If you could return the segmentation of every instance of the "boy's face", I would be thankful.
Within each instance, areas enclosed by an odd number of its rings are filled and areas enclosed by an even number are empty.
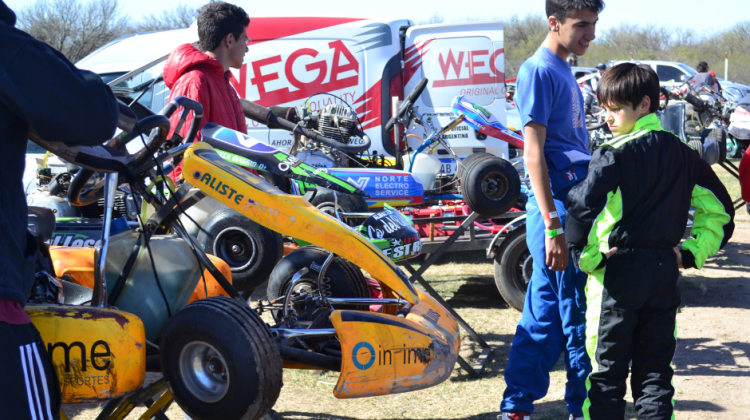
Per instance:
[[[559,44],[572,53],[581,56],[585,54],[589,46],[589,42],[595,39],[595,26],[598,19],[598,14],[590,10],[583,10],[574,12],[569,16],[562,23],[554,17],[550,17],[550,25],[556,32]]]
[[[608,124],[610,129],[616,137],[628,134],[632,131],[637,121],[642,117],[648,113],[650,104],[650,99],[646,96],[643,101],[635,108],[629,103],[624,105],[616,104],[602,106],[606,112],[605,122]]]
[[[234,40],[233,34],[229,34],[228,38],[233,41],[229,47],[230,67],[240,69],[243,63],[245,54],[246,54],[249,48],[247,44],[249,41],[246,30],[242,31],[242,32],[237,40]]]

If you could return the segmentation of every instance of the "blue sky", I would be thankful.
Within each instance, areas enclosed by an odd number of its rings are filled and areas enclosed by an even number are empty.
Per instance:
[[[503,19],[515,14],[544,13],[545,0],[472,0],[468,1],[446,0],[415,1],[393,0],[363,0],[328,2],[317,0],[252,1],[246,0],[229,0],[245,9],[250,16],[283,16],[287,15],[302,16],[390,16],[410,19],[416,22],[425,21],[436,13],[441,15],[448,21],[470,18],[481,18],[485,20],[492,17]],[[624,22],[647,25],[654,24],[690,27],[701,33],[712,32],[730,26],[739,21],[750,19],[750,7],[747,0],[608,0],[606,10],[601,14],[599,28],[606,29]],[[119,0],[124,12],[137,19],[147,13],[158,13],[181,3],[196,7],[206,4],[206,0]],[[3,0],[13,9],[33,4],[35,0]]]

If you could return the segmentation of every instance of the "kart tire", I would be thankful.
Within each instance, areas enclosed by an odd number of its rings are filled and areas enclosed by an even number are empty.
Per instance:
[[[689,142],[693,138],[700,138],[702,135],[702,128],[699,123],[691,119],[687,119],[685,123],[684,130],[686,136]]]
[[[533,260],[526,244],[526,229],[525,225],[512,231],[503,241],[497,252],[494,263],[494,277],[497,288],[501,295],[510,306],[519,311],[523,311],[527,288],[530,280],[533,267]]]
[[[492,158],[480,159],[470,165],[461,182],[461,189],[464,200],[471,210],[489,218],[498,216],[506,212],[517,203],[520,193],[520,179],[518,173],[511,163],[503,159],[493,156]]]
[[[723,129],[717,128],[711,131],[709,137],[713,137],[718,144],[720,153],[719,154],[719,163],[725,162],[727,158],[727,134]]]
[[[701,158],[703,158],[703,145],[700,140],[691,140],[688,142],[688,146],[689,145],[696,150]]]
[[[334,198],[334,191],[323,187],[317,187],[312,197],[308,199],[310,203],[322,211],[335,217],[334,206],[337,197],[338,204],[337,211],[347,213],[358,213],[369,212],[368,205],[364,197],[355,195],[337,192]],[[343,222],[350,226],[356,226],[361,224],[362,219],[352,218],[344,218]]]
[[[274,266],[283,256],[283,239],[280,234],[260,225],[230,208],[225,208],[211,215],[203,225],[197,236],[197,241],[205,252],[216,256],[227,262],[232,272],[232,282],[237,291],[252,291],[267,280]]]
[[[275,342],[261,318],[242,301],[219,296],[199,300],[178,311],[168,322],[162,334],[160,359],[163,374],[178,405],[194,420],[226,419],[259,420],[274,406],[282,387],[282,360]]]
[[[463,168],[466,167],[467,168],[475,162],[487,158],[495,156],[489,153],[482,152],[480,153],[475,153],[471,154],[464,159],[462,161],[463,166],[457,164],[455,175],[455,179],[461,180],[464,174],[467,171]]]
[[[299,287],[311,287],[317,290],[317,279],[318,271],[330,253],[320,247],[312,246],[306,246],[297,249],[285,256],[276,266],[270,276],[267,288],[267,299],[271,301],[285,295],[290,282],[295,273],[305,267],[310,270],[299,283]],[[369,286],[361,270],[349,261],[337,256],[331,263],[325,276],[331,280],[330,297],[370,298]],[[334,309],[368,310],[368,306],[350,306],[338,305]],[[274,318],[278,320],[282,317],[281,311],[272,311]]]

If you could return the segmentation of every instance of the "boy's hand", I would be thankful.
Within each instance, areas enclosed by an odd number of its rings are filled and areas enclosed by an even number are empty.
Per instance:
[[[564,233],[551,238],[545,235],[546,263],[550,270],[557,271],[562,271],[566,269],[568,265],[568,260],[569,254],[564,234]],[[558,219],[553,219],[547,223],[546,229],[558,229],[562,227]]]
[[[678,268],[680,269],[684,269],[683,263],[682,261],[681,252],[679,248],[677,247],[673,247],[673,251],[675,252],[677,260]]]
[[[605,255],[605,257],[608,259],[612,257],[618,250],[618,248],[616,247],[612,247]]]

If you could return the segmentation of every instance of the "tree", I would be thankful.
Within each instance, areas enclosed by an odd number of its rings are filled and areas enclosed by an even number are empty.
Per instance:
[[[430,24],[436,24],[443,23],[444,21],[444,17],[436,12],[435,14],[434,14],[429,18],[425,21],[422,21],[418,23],[419,25]]]
[[[71,62],[76,62],[104,44],[125,34],[129,28],[127,15],[123,14],[117,0],[93,0],[85,4],[77,0],[38,0],[37,2],[20,10],[18,14],[18,24],[19,28],[62,52]]]
[[[505,74],[507,78],[515,77],[522,63],[528,58],[532,56],[542,43],[546,37],[549,31],[547,21],[542,14],[531,14],[522,18],[517,15],[513,15],[504,25]]]
[[[133,32],[144,32],[164,30],[187,28],[196,20],[199,10],[198,8],[193,8],[180,4],[175,9],[163,11],[159,17],[154,14],[146,15],[141,22],[134,26]]]

